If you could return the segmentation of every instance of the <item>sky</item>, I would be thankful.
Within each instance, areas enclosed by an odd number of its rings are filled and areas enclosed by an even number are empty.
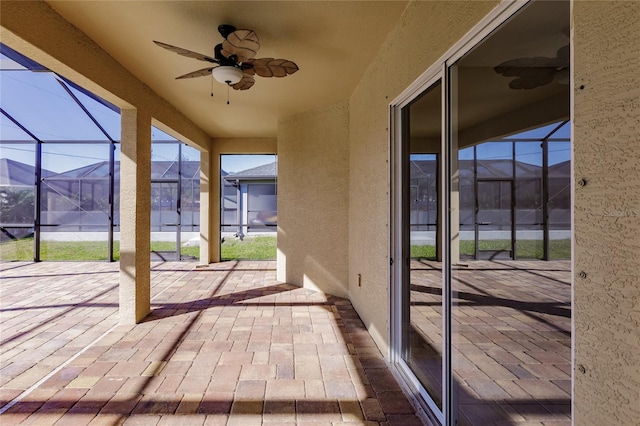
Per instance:
[[[120,117],[118,113],[89,96],[69,85],[63,86],[54,73],[29,71],[0,54],[0,107],[42,141],[75,141],[75,145],[43,143],[43,168],[60,173],[109,159],[108,136],[115,140],[119,139],[120,129]],[[24,140],[34,140],[4,114],[0,114],[0,158],[9,158],[28,164],[34,165],[34,144],[11,144],[6,141]],[[229,174],[276,161],[276,155],[226,155],[221,158],[221,168]],[[540,145],[536,143],[516,143],[517,161],[538,165],[542,163]],[[488,159],[510,158],[511,153],[506,151],[503,143],[485,143],[478,146],[478,157]],[[152,148],[152,161],[172,161],[178,159],[177,144],[154,144]],[[570,143],[553,144],[549,151],[549,164],[553,165],[570,159]],[[556,127],[558,123],[516,134],[513,138],[542,138]],[[178,141],[171,136],[154,127],[152,127],[152,140]],[[188,160],[197,161],[200,155],[197,150],[184,145],[182,157]],[[570,127],[567,123],[553,137],[570,138]],[[460,160],[472,158],[473,149],[463,149],[459,154]],[[90,113],[102,128],[98,127],[73,98],[74,96]],[[102,141],[102,144],[77,143],[81,141]],[[119,148],[115,156],[119,161]]]
[[[229,173],[233,173],[245,170],[266,164],[269,164],[277,161],[277,155],[221,155],[221,169]]]
[[[109,157],[109,140],[105,133],[114,140],[119,140],[121,115],[71,86],[66,86],[73,96],[71,96],[53,73],[28,71],[5,56],[0,54],[0,107],[36,137],[44,141],[74,141],[74,145],[47,143],[43,144],[43,168],[58,173],[82,167],[102,161],[107,161]],[[4,141],[0,149],[0,158],[8,158],[27,164],[33,165],[35,156],[33,143],[25,144],[12,144],[7,141],[31,141],[35,140],[4,114],[0,114],[0,140]],[[276,161],[276,155],[223,155],[221,167],[228,173],[241,171]],[[172,161],[178,158],[177,144],[154,143],[152,147],[152,161]],[[199,161],[200,153],[195,149],[183,144],[182,158],[191,161]],[[154,127],[152,127],[152,141],[177,141],[175,138]],[[102,127],[104,133],[79,106],[73,97],[74,95]],[[78,141],[103,141],[99,144],[78,143]],[[118,162],[120,153],[118,146],[114,155]]]

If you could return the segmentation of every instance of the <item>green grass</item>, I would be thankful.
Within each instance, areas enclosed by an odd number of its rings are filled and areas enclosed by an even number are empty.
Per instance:
[[[108,260],[108,247],[106,241],[83,241],[75,242],[41,241],[40,259],[44,261],[104,261]],[[7,242],[0,244],[0,261],[33,261],[33,237],[19,240]],[[169,242],[151,242],[151,251],[175,251],[175,243]],[[181,253],[186,256],[192,256],[197,258],[199,254],[199,247],[183,247]],[[114,259],[119,261],[119,242],[114,240]]]
[[[107,246],[106,242],[86,241],[88,242],[41,242],[41,260],[74,261],[108,260]],[[243,241],[229,237],[221,246],[221,256],[223,260],[243,259],[262,260],[276,259],[276,236],[257,236],[255,237],[246,237]],[[0,261],[33,261],[33,237],[0,244]],[[534,259],[542,257],[542,242],[538,240],[522,240],[517,243],[518,259]],[[555,259],[570,259],[571,245],[569,239],[550,241],[550,258]],[[431,245],[411,245],[411,258],[435,258],[435,247]],[[481,240],[480,250],[496,250],[505,248],[505,242],[501,240]],[[175,249],[175,242],[152,242],[151,251],[171,251]],[[460,250],[462,254],[474,255],[474,241],[461,241]],[[181,251],[184,256],[199,258],[199,247],[195,247],[182,247]],[[119,241],[114,241],[115,260],[119,260]]]
[[[51,241],[43,241],[41,245],[41,259],[53,261],[104,261],[108,260],[107,242],[101,241],[63,242]],[[242,241],[235,239],[227,239],[221,246],[223,260],[242,259],[263,260],[276,258],[276,237],[266,236],[259,236],[255,237],[247,237]],[[33,238],[26,238],[21,240],[5,242],[0,244],[0,261],[33,261]],[[175,242],[151,242],[151,251],[167,252],[175,250]],[[195,258],[199,258],[199,246],[181,247],[181,255]],[[119,261],[119,242],[114,240],[114,259]]]
[[[411,245],[410,252],[411,258],[417,258],[434,259],[436,256],[436,247],[433,245]]]
[[[277,240],[275,236],[257,236],[253,237],[245,237],[243,241],[237,239],[227,238],[221,246],[221,256],[222,260],[244,259],[259,260],[271,260],[275,259],[277,250],[276,245]]]
[[[78,260],[81,261],[108,260],[107,242],[97,241],[67,242],[41,241],[40,256],[41,260],[70,261]],[[0,260],[5,261],[33,261],[33,238],[26,238],[0,244]],[[116,261],[119,251],[119,246],[118,242],[114,242],[116,257]]]
[[[519,240],[517,243],[517,255],[518,259],[540,259],[543,255],[542,240]],[[561,240],[550,240],[549,254],[551,259],[569,259],[571,255],[571,243],[569,239]],[[436,254],[435,246],[431,245],[411,245],[411,258],[424,258],[429,259],[435,258]],[[484,240],[480,242],[479,250],[508,250],[511,243],[507,240]],[[467,255],[473,256],[475,253],[475,245],[474,241],[460,241],[460,254]]]

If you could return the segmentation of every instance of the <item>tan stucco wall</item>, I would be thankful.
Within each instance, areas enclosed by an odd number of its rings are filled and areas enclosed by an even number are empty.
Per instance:
[[[576,1],[573,5],[574,85],[573,137],[575,182],[584,178],[587,186],[574,185],[574,303],[575,343],[574,424],[579,425],[624,425],[639,424],[640,413],[640,2],[594,2]],[[579,275],[583,270],[586,274],[585,279]]]
[[[5,44],[121,108],[147,110],[162,130],[172,129],[171,133],[200,150],[208,150],[211,138],[207,135],[164,99],[159,96],[116,61],[82,32],[61,17],[47,3],[40,1],[0,1],[0,37]]]
[[[348,216],[349,134],[349,104],[345,101],[329,107],[311,111],[280,120],[278,129],[278,280],[343,297],[348,296],[348,269],[347,248],[349,239]]]
[[[389,290],[389,216],[390,206],[389,135],[387,130],[389,119],[389,103],[426,70],[473,26],[497,5],[498,1],[480,2],[427,1],[411,3],[371,64],[350,99],[349,230],[349,287],[351,301],[384,354],[388,346]],[[362,278],[362,287],[357,286],[358,273]]]
[[[120,261],[119,310],[120,322],[124,324],[134,324],[142,320],[150,311],[150,211],[149,207],[151,196],[151,116],[135,110],[124,109],[121,113],[122,130],[120,172],[120,228],[121,232],[120,245]]]

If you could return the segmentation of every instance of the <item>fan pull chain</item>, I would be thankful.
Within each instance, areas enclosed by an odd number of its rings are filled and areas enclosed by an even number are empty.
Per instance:
[[[229,96],[230,98],[230,85],[231,84],[227,83],[227,105],[231,104],[230,103]]]
[[[214,96],[213,91],[213,86],[214,78],[212,73],[211,80],[211,90],[210,94],[212,98]]]

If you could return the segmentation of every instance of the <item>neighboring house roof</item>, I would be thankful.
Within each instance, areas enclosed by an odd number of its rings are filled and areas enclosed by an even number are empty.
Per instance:
[[[275,179],[277,176],[277,161],[272,163],[266,164],[245,170],[233,173],[231,173],[224,177],[225,180],[248,180],[271,179]]]
[[[0,186],[34,186],[35,168],[36,167],[10,159],[4,158],[0,160]],[[42,168],[42,177],[46,179],[55,180],[53,179],[65,180],[73,179],[78,180],[103,179],[109,177],[109,165],[108,161],[102,161],[75,169],[70,170],[60,173],[55,173]],[[176,161],[152,161],[152,179],[173,179],[177,178],[178,166]],[[199,179],[200,166],[199,161],[183,161],[181,170],[183,178],[189,179],[194,178]],[[119,175],[120,162],[116,161],[114,165],[115,174]]]
[[[479,178],[493,177],[498,178],[502,177],[507,178],[511,178],[514,165],[510,159],[493,159],[485,160],[477,159],[478,175]],[[436,160],[416,160],[410,162],[410,175],[412,179],[427,177],[435,177],[437,174]],[[542,167],[537,165],[515,161],[515,172],[517,178],[541,178],[542,174]],[[473,160],[460,160],[459,165],[459,173],[462,178],[469,179],[473,179],[474,169]],[[549,172],[552,173],[552,167],[549,167]],[[556,175],[561,174],[556,171]],[[558,166],[565,163],[559,163]]]
[[[151,178],[153,179],[172,178],[177,179],[178,175],[178,161],[152,161],[151,166]],[[183,161],[181,172],[183,178],[199,178],[200,165],[199,161]]]
[[[73,178],[78,179],[101,178],[107,178],[109,175],[109,162],[107,161],[100,162],[74,169],[63,172],[56,175],[55,178]],[[119,162],[116,162],[114,167],[116,174],[119,172]]]
[[[571,176],[571,162],[568,160],[566,161],[549,166],[549,174],[551,177],[564,176]]]
[[[6,158],[2,158],[0,161],[0,186],[29,187],[33,187],[35,184],[35,167],[30,165]],[[42,168],[42,177],[45,178],[56,174],[48,170]]]

